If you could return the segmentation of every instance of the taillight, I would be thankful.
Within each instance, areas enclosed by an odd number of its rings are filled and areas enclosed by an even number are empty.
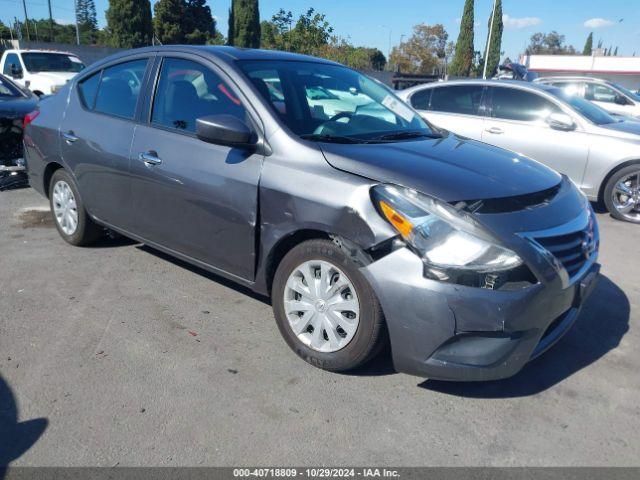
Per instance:
[[[31,112],[27,114],[26,114],[23,120],[23,130],[40,114],[40,110],[35,110]]]

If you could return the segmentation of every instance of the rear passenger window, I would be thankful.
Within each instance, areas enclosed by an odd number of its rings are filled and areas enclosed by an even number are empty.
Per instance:
[[[478,115],[480,108],[482,98],[483,86],[479,85],[457,85],[455,86],[434,88],[431,98],[430,110],[443,112],[472,115]]]
[[[196,129],[196,119],[204,116],[222,114],[233,115],[246,122],[246,112],[233,90],[208,68],[198,63],[188,60],[173,58],[166,58],[163,62],[160,77],[153,104],[152,119],[153,124],[194,133]]]
[[[91,110],[93,110],[100,80],[100,72],[99,72],[81,81],[78,86],[78,89],[80,93],[81,100],[85,107]]]
[[[413,94],[410,98],[411,104],[415,109],[422,110],[427,110],[429,107],[430,100],[433,89],[424,89]]]
[[[107,114],[130,119],[133,118],[143,79],[148,60],[142,59],[120,64],[104,69],[102,75],[95,103],[95,111]]]
[[[531,122],[544,120],[552,113],[563,113],[556,105],[539,95],[522,90],[506,88],[494,88],[492,100],[492,116],[496,118]]]

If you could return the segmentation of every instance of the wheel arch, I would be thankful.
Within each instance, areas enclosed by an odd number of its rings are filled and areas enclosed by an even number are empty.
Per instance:
[[[49,198],[49,194],[50,182],[53,175],[57,170],[64,168],[62,164],[57,162],[53,161],[47,164],[43,173],[43,186],[46,197]]]
[[[607,184],[613,175],[620,170],[627,167],[631,165],[640,164],[640,158],[628,160],[617,165],[610,170],[604,178],[600,185],[598,193],[598,203],[602,205],[604,202],[604,192]]]

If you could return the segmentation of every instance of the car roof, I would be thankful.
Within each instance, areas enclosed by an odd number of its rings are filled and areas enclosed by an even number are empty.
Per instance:
[[[139,54],[148,53],[176,52],[187,53],[192,53],[213,58],[228,63],[234,63],[240,60],[302,61],[338,65],[337,63],[316,57],[294,53],[272,50],[254,49],[229,46],[211,46],[189,45],[165,45],[161,46],[156,46],[146,47],[124,51],[108,57],[96,63],[95,65],[100,65],[117,59]]]
[[[55,50],[43,49],[9,49],[4,51],[7,53],[50,53],[68,55],[78,57],[78,55],[74,53],[66,51]]]
[[[539,91],[546,91],[555,90],[557,87],[540,83],[536,83],[519,80],[507,80],[485,79],[464,79],[460,80],[453,80],[441,82],[436,82],[414,86],[402,91],[403,94],[409,94],[424,89],[436,88],[440,86],[469,85],[506,86],[511,88],[515,88]]]
[[[604,79],[592,77],[584,76],[552,76],[550,77],[540,77],[534,81],[536,82],[543,83],[549,81],[584,81],[596,83],[610,83],[609,81]]]

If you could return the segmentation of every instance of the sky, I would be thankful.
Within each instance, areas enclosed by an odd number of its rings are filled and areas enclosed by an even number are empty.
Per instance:
[[[593,0],[503,0],[503,12],[506,20],[502,49],[506,55],[515,60],[526,46],[531,35],[537,32],[548,32],[555,30],[566,36],[566,41],[581,52],[589,32],[594,32],[594,44],[602,39],[605,47],[619,47],[619,55],[632,55],[635,51],[640,56],[640,8],[631,6],[634,2],[627,0],[609,0],[605,2]],[[296,17],[311,6],[321,13],[325,13],[336,34],[349,40],[355,45],[379,48],[386,55],[390,47],[399,43],[403,35],[407,38],[411,33],[413,25],[420,23],[434,24],[443,23],[453,42],[457,38],[464,0],[329,0],[260,0],[261,19],[268,19],[281,8],[292,11]],[[483,51],[486,40],[488,19],[491,13],[493,0],[475,0],[475,41],[477,50]],[[221,31],[226,35],[229,7],[232,0],[207,0]],[[22,0],[0,0],[0,20],[7,25],[14,16],[23,19]],[[73,0],[51,0],[54,19],[63,22],[74,22]],[[48,16],[47,0],[26,0],[29,18],[43,18]],[[95,0],[100,27],[105,24],[104,12],[108,6],[108,0]]]

